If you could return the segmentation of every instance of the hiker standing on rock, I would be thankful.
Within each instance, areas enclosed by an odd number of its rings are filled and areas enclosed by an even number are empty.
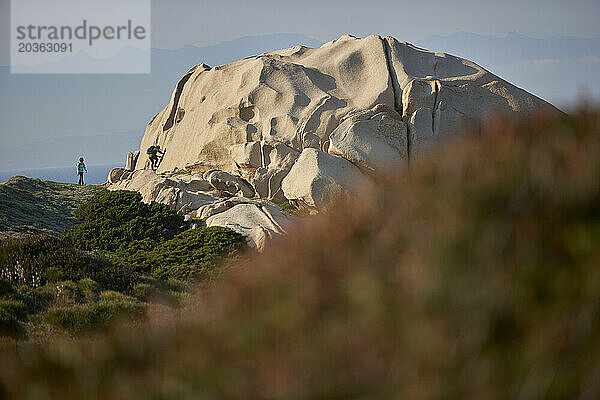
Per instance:
[[[76,165],[77,173],[78,177],[79,175],[79,180],[78,184],[80,185],[84,185],[84,173],[87,173],[87,169],[84,162],[84,158],[80,156],[79,160]]]

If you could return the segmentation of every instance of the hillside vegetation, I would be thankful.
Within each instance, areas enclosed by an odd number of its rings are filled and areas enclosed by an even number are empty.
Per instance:
[[[380,187],[352,203],[341,205],[336,214],[303,224],[265,252],[245,258],[210,287],[200,291],[180,314],[153,318],[139,326],[112,330],[95,338],[6,347],[0,357],[0,388],[8,399],[48,398],[241,399],[330,399],[334,398],[405,399],[595,399],[600,397],[600,139],[600,112],[580,112],[577,116],[541,117],[522,122],[499,120],[480,135],[462,135],[411,162],[410,168],[381,177]]]
[[[5,183],[0,184],[0,238],[29,234],[44,234],[58,235],[73,225],[77,222],[73,214],[74,210],[97,193],[102,192],[104,188],[92,185],[81,186],[73,184],[59,183],[28,178],[21,176],[15,176]]]

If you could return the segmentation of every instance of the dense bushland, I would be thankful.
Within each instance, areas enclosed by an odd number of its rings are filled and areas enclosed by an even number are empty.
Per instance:
[[[45,285],[46,283],[67,280],[77,281],[86,278],[90,278],[100,284],[103,288],[120,291],[126,291],[131,288],[135,280],[135,274],[133,270],[125,267],[116,266],[104,257],[96,254],[79,250],[54,237],[46,235],[35,235],[7,239],[0,242],[0,270],[1,278],[8,280],[16,285],[26,285],[34,288]]]
[[[173,307],[180,307],[187,297],[188,283],[211,280],[220,272],[220,267],[245,246],[245,239],[237,233],[225,228],[215,227],[188,230],[181,217],[164,205],[142,203],[139,193],[123,191],[101,191],[74,212],[80,223],[67,230],[60,238],[46,235],[25,236],[0,240],[0,336],[26,337],[27,332],[44,331],[44,323],[60,327],[72,333],[87,333],[108,327],[125,317],[138,318],[145,308],[144,303],[160,303]],[[121,296],[105,297],[103,291],[111,291]]]
[[[62,239],[78,248],[86,250],[103,250],[114,251],[121,248],[130,246],[134,241],[146,239],[156,243],[162,240],[171,238],[185,229],[183,217],[170,210],[167,205],[157,203],[143,204],[140,193],[128,191],[105,191],[96,195],[89,201],[75,211],[75,216],[81,223],[71,228],[62,235]]]
[[[171,239],[156,245],[149,241],[140,241],[132,243],[129,247],[122,249],[116,253],[115,259],[122,265],[127,265],[141,272],[148,273],[154,277],[165,280],[170,279],[176,279],[184,281],[203,279],[209,279],[217,273],[216,268],[222,260],[232,256],[239,250],[245,246],[246,241],[243,236],[227,228],[219,227],[202,227],[185,231]]]
[[[171,279],[190,281],[211,276],[222,261],[244,247],[246,242],[243,236],[227,228],[215,227],[203,227],[192,230],[183,222],[183,217],[170,210],[168,206],[156,203],[143,204],[139,193],[126,191],[106,191],[95,196],[75,212],[76,217],[83,222],[73,227],[62,235],[62,239],[80,249],[104,251],[114,264],[141,274],[148,274],[164,280]]]

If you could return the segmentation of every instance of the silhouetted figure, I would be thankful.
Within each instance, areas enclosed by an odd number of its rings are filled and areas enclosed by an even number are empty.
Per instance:
[[[147,150],[147,154],[151,163],[151,167],[153,171],[156,171],[160,163],[160,161],[164,155],[165,151],[162,151],[158,145],[151,145]]]
[[[79,180],[78,184],[80,185],[84,185],[84,173],[87,173],[87,169],[84,162],[84,158],[80,156],[80,158],[76,165],[77,173],[78,177],[79,175]]]

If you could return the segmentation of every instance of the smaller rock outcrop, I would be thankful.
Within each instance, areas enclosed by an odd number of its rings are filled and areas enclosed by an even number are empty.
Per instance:
[[[255,193],[251,185],[243,178],[218,170],[210,170],[202,175],[172,174],[158,174],[150,170],[140,170],[129,172],[122,168],[116,168],[109,173],[107,184],[109,190],[129,190],[141,193],[143,202],[156,202],[169,205],[172,209],[183,215],[188,222],[195,218],[204,220],[207,226],[223,226],[234,230],[246,236],[249,245],[261,251],[269,239],[285,233],[296,218],[286,213],[279,207],[265,200],[251,200]]]
[[[370,180],[362,174],[357,167],[344,158],[329,154],[313,148],[306,148],[301,154],[287,176],[283,179],[282,188],[286,198],[292,202],[306,207],[313,210],[331,211],[344,199],[355,194],[357,189],[372,184]]]
[[[221,226],[229,228],[246,236],[249,245],[262,251],[267,241],[275,236],[285,234],[289,228],[297,218],[282,211],[279,207],[264,201],[237,197],[221,200],[198,210],[197,217],[206,218],[206,226]]]
[[[123,176],[126,171],[124,168],[115,168],[110,171],[108,176],[107,179],[107,183],[111,184],[115,184],[119,182],[119,181]]]
[[[154,201],[168,205],[174,210],[184,213],[197,209],[202,206],[215,201],[220,198],[214,187],[213,187],[200,176],[184,176],[175,175],[167,177],[166,175],[159,175],[150,170],[139,170],[132,172],[124,172],[118,182],[110,183],[110,176],[116,173],[114,169],[109,175],[108,190],[123,190],[138,191],[142,196],[142,201],[148,203]]]
[[[211,184],[211,186],[220,191],[234,195],[238,195],[251,198],[255,196],[255,191],[251,184],[243,178],[220,170],[211,170],[203,173],[203,179]]]
[[[138,149],[135,153],[131,152],[130,151],[127,155],[125,170],[130,171],[136,170],[135,169],[135,168],[140,152]]]

